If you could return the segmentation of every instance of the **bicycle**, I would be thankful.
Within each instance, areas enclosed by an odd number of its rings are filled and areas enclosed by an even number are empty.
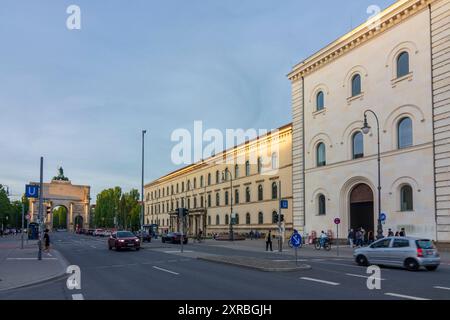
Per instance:
[[[329,251],[331,250],[331,243],[330,239],[327,238],[322,246],[319,238],[316,238],[315,241],[315,249],[317,250],[321,250],[323,246],[323,248],[324,250]]]

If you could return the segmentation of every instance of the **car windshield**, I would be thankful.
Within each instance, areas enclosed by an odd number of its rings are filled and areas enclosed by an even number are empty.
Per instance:
[[[418,248],[423,249],[434,249],[434,246],[431,240],[417,240],[416,243]]]
[[[117,237],[120,238],[134,237],[134,234],[128,231],[120,231],[122,232],[117,232]]]

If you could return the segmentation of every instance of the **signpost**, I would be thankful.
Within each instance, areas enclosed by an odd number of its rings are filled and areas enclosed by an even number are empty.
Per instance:
[[[298,266],[298,249],[302,244],[302,240],[301,236],[296,229],[294,232],[291,237],[290,240],[290,241],[292,245],[295,249],[296,266],[297,264]]]
[[[337,229],[336,235],[337,251],[337,256],[339,256],[339,226],[341,222],[340,218],[336,218],[335,217],[334,222],[336,225],[336,231]]]

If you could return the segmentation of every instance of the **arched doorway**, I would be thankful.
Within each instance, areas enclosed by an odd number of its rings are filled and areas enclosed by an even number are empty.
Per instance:
[[[53,229],[62,229],[67,230],[68,222],[68,211],[66,207],[64,206],[56,206],[52,211],[52,223]]]
[[[74,231],[77,231],[83,228],[83,217],[79,215],[75,217],[74,222]]]
[[[374,198],[372,189],[368,185],[361,183],[354,187],[350,194],[350,227],[355,230],[362,227],[366,232],[370,231],[374,232]]]

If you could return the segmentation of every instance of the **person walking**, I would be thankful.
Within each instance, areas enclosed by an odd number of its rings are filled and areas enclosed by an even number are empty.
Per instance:
[[[360,229],[358,229],[355,236],[356,242],[356,247],[361,247],[362,245],[362,233]]]
[[[350,247],[350,248],[354,248],[355,236],[355,234],[354,229],[350,229],[348,236],[348,240]]]
[[[253,230],[251,230],[249,236],[250,234],[250,238],[252,241],[254,237],[254,233]]]
[[[406,237],[406,233],[405,228],[401,228],[401,230],[399,234],[400,237]]]
[[[272,235],[270,230],[268,234],[266,237],[266,251],[268,251],[270,246],[270,251],[273,251],[272,246]]]
[[[389,228],[388,233],[388,237],[393,237],[394,235],[394,231],[393,233],[392,229]]]
[[[48,253],[49,252],[50,244],[49,230],[47,229],[45,229],[44,234],[44,243],[45,247],[44,251]]]

